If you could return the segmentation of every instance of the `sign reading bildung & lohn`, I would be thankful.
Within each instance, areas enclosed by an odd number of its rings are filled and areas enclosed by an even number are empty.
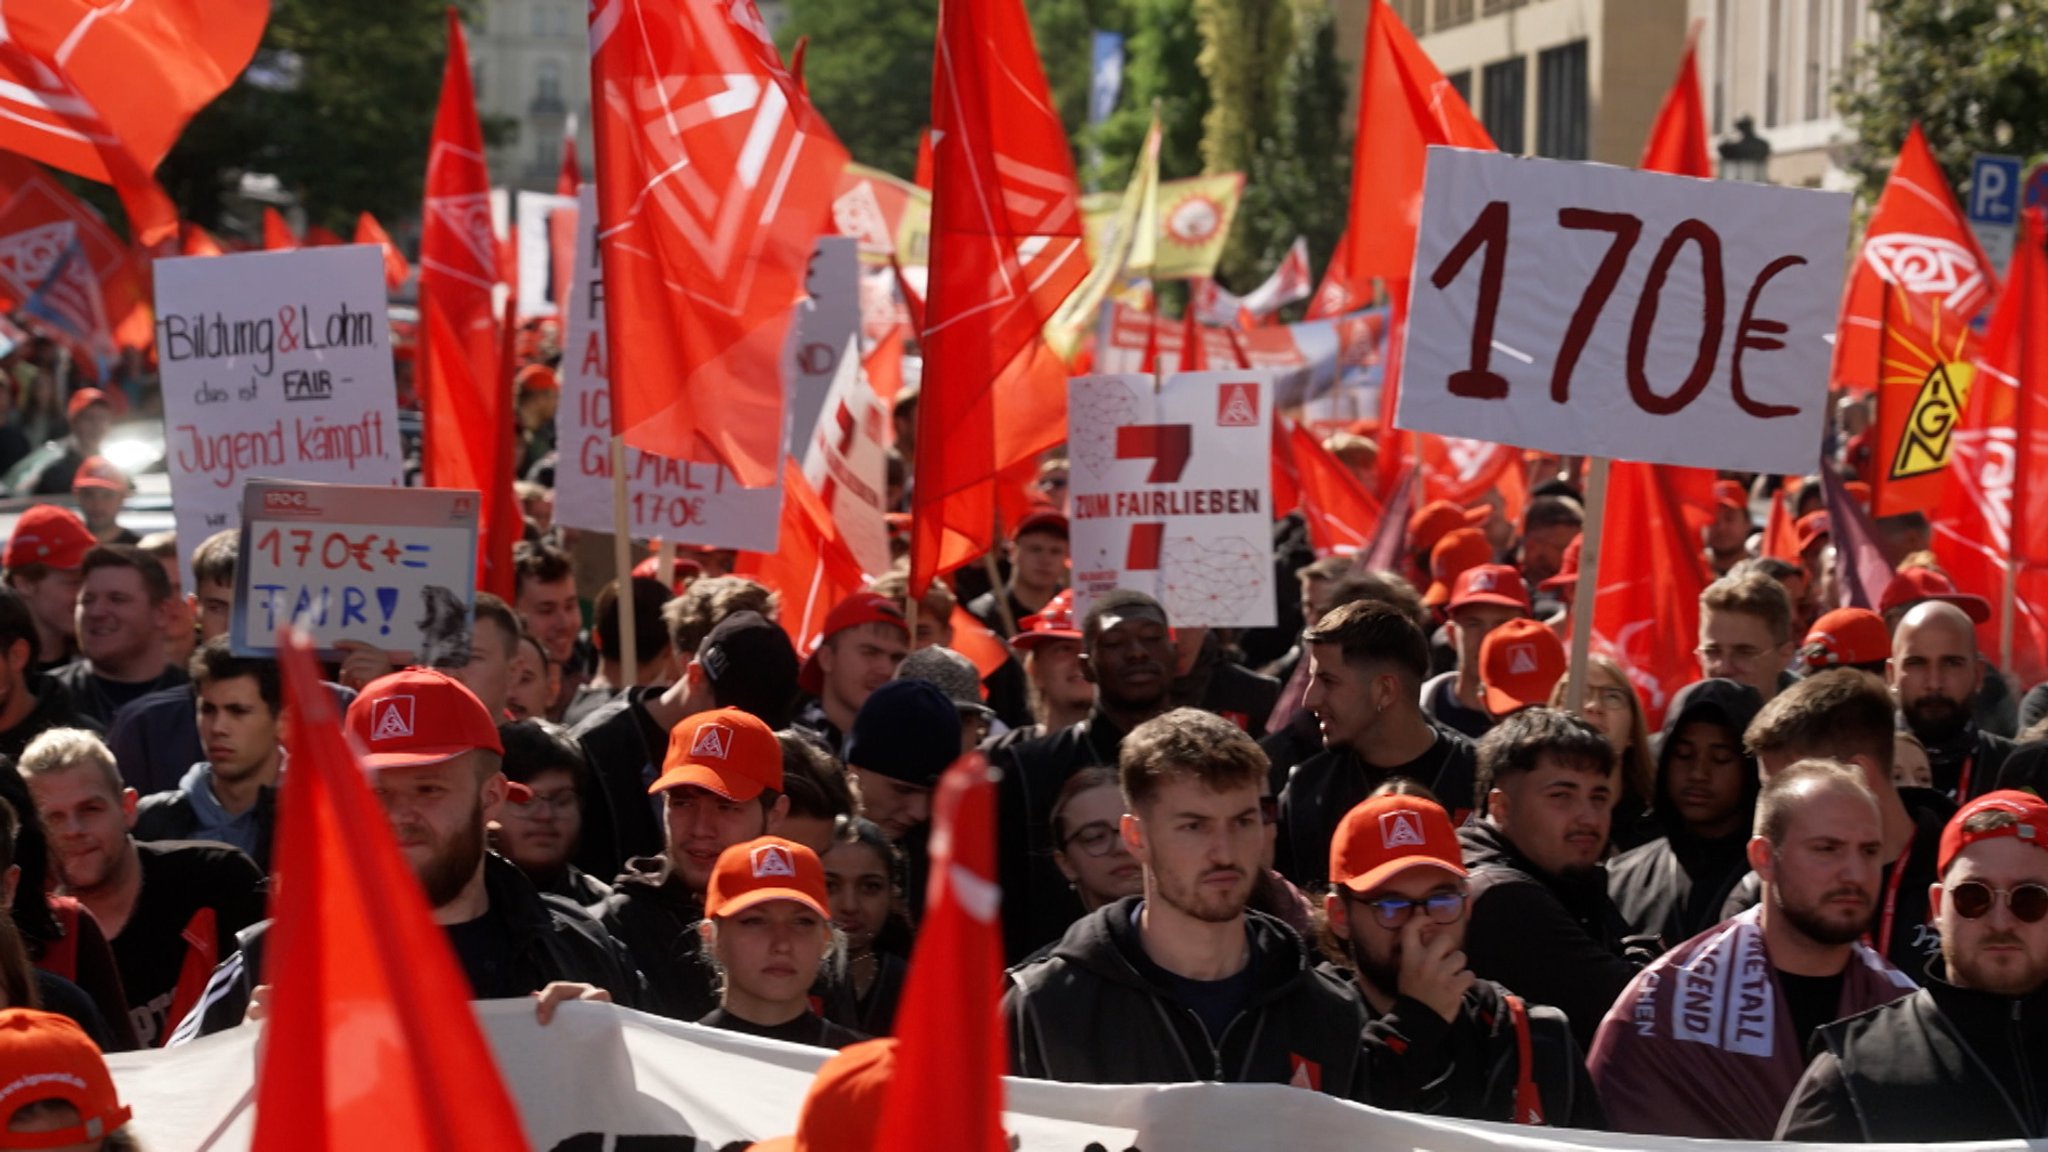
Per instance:
[[[580,189],[575,271],[570,290],[561,376],[563,393],[558,412],[555,521],[569,527],[608,534],[614,530],[613,493],[610,466],[611,419],[601,261],[595,238],[597,222],[593,183]],[[716,464],[677,460],[628,447],[625,451],[628,531],[634,538],[772,553],[777,545],[782,495],[781,485],[742,489],[726,469]]]
[[[254,475],[312,481],[396,486],[402,481],[402,457],[381,248],[369,244],[157,260],[154,265],[157,343],[164,407],[166,462],[176,514],[180,570],[189,571],[191,554],[210,534],[239,525],[243,485]]]
[[[1843,278],[1850,198],[1843,194],[1671,176],[1584,163],[1525,159],[1488,152],[1431,148],[1413,273],[1396,427],[1565,454],[1768,473],[1808,472],[1821,439],[1834,327]]]
[[[468,659],[480,503],[474,491],[316,484],[254,479],[244,486],[231,641],[237,655],[273,657],[280,626],[294,623],[308,632],[326,659],[339,658],[341,641],[359,642],[400,656],[408,663],[457,667]]]
[[[1192,372],[1170,376],[1155,392],[1151,375],[1107,375],[1069,380],[1069,439],[1072,568],[1077,614],[1085,613],[1096,598],[1118,587],[1144,592],[1161,601],[1174,625],[1268,627],[1276,622],[1271,537],[1272,374],[1258,371]]]

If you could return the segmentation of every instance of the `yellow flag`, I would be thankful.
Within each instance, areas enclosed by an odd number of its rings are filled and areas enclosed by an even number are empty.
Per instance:
[[[1099,238],[1088,275],[1046,323],[1044,333],[1049,346],[1064,360],[1071,360],[1085,333],[1095,324],[1102,304],[1130,273],[1145,273],[1157,257],[1159,228],[1158,159],[1163,131],[1156,112],[1125,192],[1107,220],[1107,228],[1100,232],[1084,213],[1084,233]]]
[[[1212,276],[1239,205],[1246,178],[1241,172],[1159,182],[1152,210],[1159,224],[1153,234],[1156,247],[1148,265],[1139,265],[1134,257],[1127,266],[1133,272],[1149,266],[1149,274],[1156,280],[1195,279]],[[1104,238],[1111,235],[1126,198],[1118,193],[1095,193],[1083,197],[1084,230],[1089,258],[1100,263]]]

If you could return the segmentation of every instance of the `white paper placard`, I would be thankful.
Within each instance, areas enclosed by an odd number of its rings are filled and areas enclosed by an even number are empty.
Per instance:
[[[561,374],[563,393],[558,411],[555,521],[570,527],[609,534],[614,529],[610,456],[611,423],[601,266],[596,239],[595,184],[586,183],[580,191],[575,274],[572,281]],[[722,466],[663,457],[626,448],[629,532],[634,538],[772,553],[777,545],[782,495],[780,480],[771,487],[741,489]]]
[[[1110,375],[1069,380],[1070,531],[1075,613],[1084,615],[1098,596],[1121,587],[1157,597],[1175,625],[1255,627],[1275,624],[1270,488],[1272,374],[1260,370],[1174,374],[1155,392],[1150,375]]]
[[[805,285],[806,299],[796,308],[794,364],[789,395],[788,454],[803,458],[850,339],[858,333],[862,323],[859,242],[851,236],[819,236],[808,266]]]
[[[887,444],[890,433],[890,414],[865,377],[858,354],[857,337],[849,337],[803,460],[805,477],[829,513],[856,560],[871,577],[886,573],[891,565],[886,509],[887,497]]]
[[[372,244],[157,260],[154,265],[157,344],[165,412],[166,458],[176,516],[180,570],[189,571],[191,554],[210,534],[238,526],[243,485],[251,476],[393,486],[402,481],[402,460],[381,248]]]
[[[1799,473],[1811,470],[1820,442],[1834,327],[1843,278],[1850,199],[1846,194],[1662,175],[1593,164],[1518,158],[1495,153],[1432,147],[1413,273],[1396,426],[1558,453],[1756,472]]]
[[[515,201],[516,254],[518,265],[518,319],[522,321],[538,317],[555,317],[561,312],[563,302],[555,297],[557,282],[567,284],[567,277],[557,278],[554,267],[551,220],[557,213],[566,212],[575,217],[579,202],[573,197],[521,191]]]

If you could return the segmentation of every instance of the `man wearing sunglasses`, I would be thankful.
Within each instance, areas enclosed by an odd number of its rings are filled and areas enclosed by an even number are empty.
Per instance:
[[[1846,1142],[1986,1141],[2048,1138],[2048,803],[2031,793],[2003,790],[1987,794],[1958,811],[1940,836],[1939,880],[1929,893],[1941,939],[1941,952],[1921,990],[1901,1001],[1821,1028],[1817,1053],[1793,1095],[1776,1132],[1778,1140]]]
[[[1428,797],[1383,789],[1348,812],[1339,825],[1330,853],[1331,892],[1324,898],[1329,930],[1382,1035],[1398,1039],[1407,1054],[1398,1076],[1375,1079],[1371,1100],[1376,1107],[1458,1118],[1595,1129],[1605,1128],[1603,1113],[1566,1019],[1554,1009],[1526,1004],[1497,983],[1476,979],[1464,964],[1467,888],[1460,843],[1442,807]]]

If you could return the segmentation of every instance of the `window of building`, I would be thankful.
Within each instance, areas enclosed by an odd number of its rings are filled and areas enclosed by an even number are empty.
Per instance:
[[[1472,102],[1472,82],[1473,76],[1471,70],[1465,69],[1446,75],[1446,81],[1459,95],[1469,108]]]
[[[1435,0],[1434,9],[1433,30],[1446,29],[1471,22],[1474,17],[1474,0]]]
[[[549,6],[545,4],[534,4],[531,13],[531,29],[533,37],[544,37],[548,35],[549,27]]]
[[[535,79],[535,98],[539,101],[560,101],[560,84],[561,76],[559,63],[551,59],[544,59],[537,64]]]
[[[1558,159],[1581,160],[1589,158],[1589,119],[1588,46],[1585,40],[1544,51],[1538,55],[1537,155]]]
[[[1494,15],[1524,6],[1529,0],[1482,0],[1481,13],[1488,16]]]
[[[1482,74],[1481,117],[1483,124],[1501,152],[1520,155],[1525,149],[1526,58],[1518,56],[1485,66]]]

